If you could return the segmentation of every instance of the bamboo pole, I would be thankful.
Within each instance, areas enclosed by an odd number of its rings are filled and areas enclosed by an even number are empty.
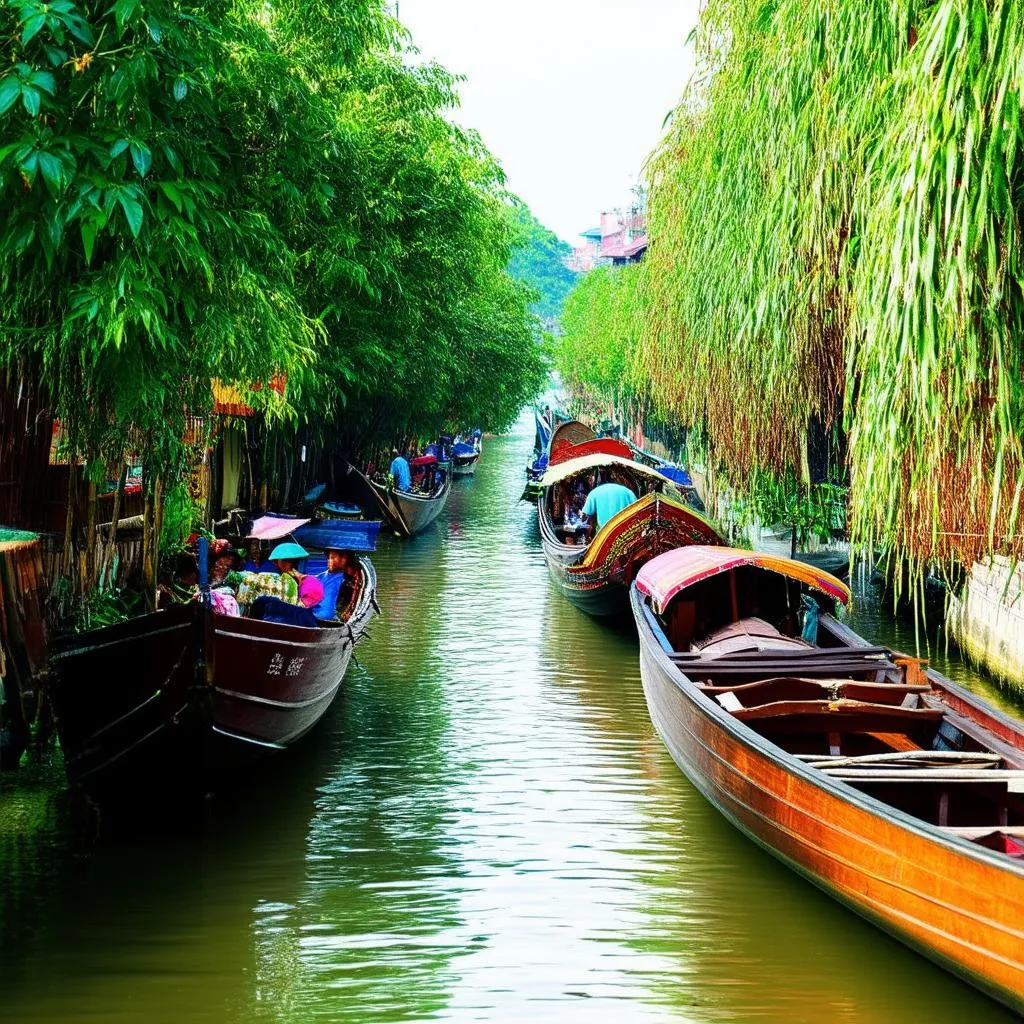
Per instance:
[[[96,482],[90,479],[87,486],[87,522],[86,531],[83,593],[95,588],[97,581],[96,577],[97,513],[98,496]]]
[[[115,492],[111,521],[108,536],[104,548],[97,583],[98,589],[104,589],[107,583],[108,566],[113,573],[113,560],[116,549],[116,543],[122,500],[126,484],[127,470],[127,464],[122,461],[119,474],[117,488]],[[113,583],[112,579],[108,582]]]

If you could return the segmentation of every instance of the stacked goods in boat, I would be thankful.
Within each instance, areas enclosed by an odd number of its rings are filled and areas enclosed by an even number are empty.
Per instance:
[[[663,552],[690,543],[718,544],[722,541],[712,526],[683,502],[670,482],[656,470],[632,460],[629,447],[618,439],[595,438],[574,444],[553,445],[549,467],[542,480],[544,490],[538,505],[539,525],[548,572],[562,593],[582,610],[597,616],[614,616],[627,612],[629,587],[643,563]],[[604,522],[598,516],[593,533],[580,516],[590,492],[602,482],[615,484],[634,499]]]
[[[639,634],[641,673],[651,719],[678,766],[711,803],[749,837],[839,901],[1020,1013],[1024,1008],[1024,726],[915,659],[867,643],[836,618],[837,607],[848,602],[848,590],[837,578],[803,563],[761,553],[718,547],[691,546],[655,557],[639,572],[630,595]]]
[[[61,638],[51,646],[50,702],[53,707],[69,780],[99,800],[148,799],[155,793],[204,791],[258,758],[286,750],[318,723],[337,696],[355,647],[376,611],[376,575],[371,562],[354,550],[373,550],[372,539],[349,537],[344,562],[344,607],[312,609],[267,596],[256,598],[246,615],[240,614],[243,585],[234,601],[221,589],[198,588],[194,600],[114,625]],[[267,515],[253,524],[252,538],[262,541],[280,540],[305,526],[308,520]]]

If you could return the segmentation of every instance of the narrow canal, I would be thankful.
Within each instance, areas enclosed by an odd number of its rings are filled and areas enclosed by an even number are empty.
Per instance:
[[[698,796],[671,762],[650,725],[640,684],[634,639],[589,620],[549,589],[531,507],[516,502],[533,430],[524,417],[513,435],[488,441],[476,480],[458,482],[446,515],[429,533],[409,543],[385,542],[377,557],[384,614],[350,676],[346,693],[317,733],[253,791],[216,805],[193,827],[90,837],[89,823],[68,816],[43,779],[0,794],[0,1013],[6,1022],[137,1022],[389,1022],[422,1020],[776,1022],[994,1022],[1011,1020],[1003,1010],[829,901],[739,835]]]

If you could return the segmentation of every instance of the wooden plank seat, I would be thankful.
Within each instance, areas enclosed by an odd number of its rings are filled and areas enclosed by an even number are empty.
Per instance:
[[[832,699],[846,698],[880,704],[914,707],[918,704],[917,695],[931,691],[929,685],[908,686],[896,683],[884,683],[867,682],[845,678],[808,678],[800,676],[774,676],[734,686],[706,684],[700,686],[701,692],[715,698],[730,692],[746,709],[780,701]]]
[[[897,666],[891,661],[872,658],[860,658],[852,654],[844,659],[834,658],[822,659],[779,657],[762,657],[743,660],[727,660],[697,661],[679,664],[680,670],[693,680],[749,681],[771,677],[787,676],[802,677],[849,677],[874,673],[887,670],[897,671]]]
[[[748,724],[764,735],[779,737],[786,735],[826,733],[834,753],[839,754],[839,736],[856,734],[897,733],[924,739],[926,734],[934,731],[942,716],[942,712],[927,708],[909,708],[874,702],[847,699],[831,700],[784,700],[751,707],[736,706],[729,701],[729,694],[722,694],[722,700],[731,704],[727,708],[735,718]]]
[[[1019,792],[1024,785],[1024,769],[1004,769],[993,766],[980,768],[952,767],[894,768],[890,767],[881,768],[864,767],[856,768],[820,768],[822,772],[830,777],[846,781],[898,783],[981,783],[1007,785],[1011,792]]]
[[[851,658],[871,658],[881,660],[888,660],[891,653],[886,647],[841,647],[825,648],[802,646],[783,650],[777,649],[763,651],[745,650],[719,654],[713,658],[703,651],[675,652],[671,655],[672,662],[681,665],[703,660],[726,661],[787,659],[825,661],[833,659],[844,660]]]

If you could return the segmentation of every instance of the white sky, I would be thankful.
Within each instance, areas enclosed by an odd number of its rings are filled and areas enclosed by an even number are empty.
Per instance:
[[[693,66],[684,41],[696,22],[700,0],[518,0],[514,3],[491,0],[399,0],[399,13],[424,59],[435,59],[451,71],[468,77],[461,87],[462,105],[455,118],[465,125],[476,129],[506,170],[509,188],[526,201],[541,222],[572,243],[580,231],[597,225],[601,211],[626,204],[645,159],[660,138],[663,120],[678,100]]]

